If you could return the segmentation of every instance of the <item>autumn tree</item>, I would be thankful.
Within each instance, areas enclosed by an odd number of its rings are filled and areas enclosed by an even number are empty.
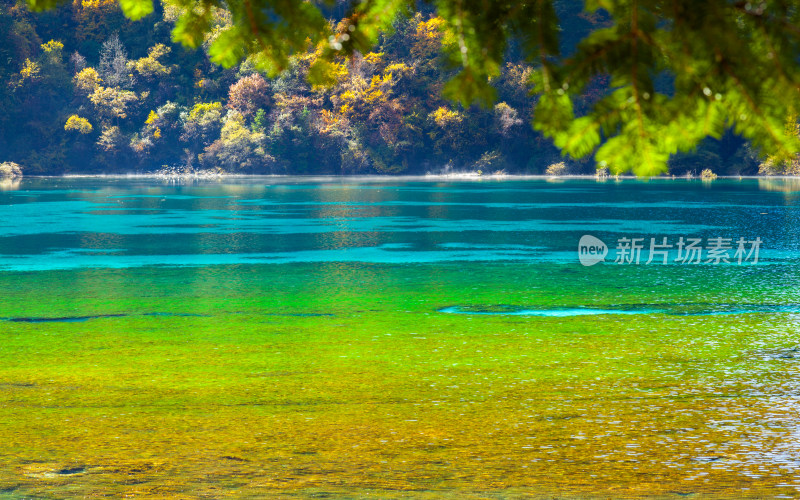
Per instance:
[[[238,111],[231,111],[226,116],[221,131],[220,137],[205,149],[201,163],[208,168],[222,168],[226,171],[247,173],[262,172],[274,163],[274,158],[267,154],[265,150],[266,135],[258,131],[253,131],[246,127],[244,118]]]
[[[633,171],[644,176],[664,172],[670,155],[696,147],[707,136],[719,138],[730,127],[776,158],[789,158],[800,149],[798,137],[784,133],[783,121],[794,114],[800,82],[800,11],[793,1],[745,2],[710,0],[701,4],[688,0],[586,0],[585,9],[588,14],[600,12],[609,19],[608,25],[594,29],[566,57],[561,54],[556,0],[488,1],[441,0],[435,3],[437,29],[449,43],[441,43],[447,62],[458,72],[442,87],[442,94],[465,105],[495,103],[496,89],[490,83],[500,75],[511,41],[525,60],[537,68],[531,76],[531,87],[540,95],[532,125],[552,139],[563,152],[578,158],[593,154],[599,166],[608,166],[614,172]],[[168,1],[178,12],[173,39],[193,48],[207,42],[212,61],[230,67],[247,57],[272,76],[288,68],[291,56],[306,51],[309,44],[323,49],[324,55],[310,68],[309,76],[318,83],[329,82],[328,71],[338,56],[369,52],[398,17],[413,11],[416,3],[406,0],[366,0],[349,2],[348,12],[333,31],[317,3],[262,0],[231,0],[225,3],[232,22],[213,32],[211,23],[219,4],[214,0]],[[584,112],[576,113],[575,100],[600,75],[611,76],[602,97]],[[152,0],[119,0],[124,14],[138,20],[154,11]],[[34,9],[52,8],[58,0],[27,0]],[[662,75],[668,75],[668,85],[656,84]]]
[[[71,115],[67,120],[63,128],[68,131],[75,131],[85,135],[91,133],[93,129],[93,127],[89,121],[85,118],[81,117],[77,115]]]
[[[172,69],[162,63],[161,59],[170,53],[171,49],[163,44],[159,43],[149,48],[147,56],[136,60],[126,62],[126,68],[130,71],[134,71],[146,79],[151,80],[162,78],[170,73]],[[111,64],[120,64],[124,58],[124,51],[115,56],[119,58],[119,63],[113,62]]]
[[[446,0],[431,5],[385,0],[340,1],[334,9],[321,4],[257,0],[225,2],[164,0],[144,22],[126,22],[114,0],[71,0],[71,5],[46,16],[35,16],[19,3],[0,8],[0,75],[7,84],[0,87],[0,148],[36,173],[64,169],[151,169],[180,162],[211,167],[214,160],[236,170],[235,158],[247,158],[247,169],[302,173],[431,172],[452,161],[457,168],[485,170],[504,164],[519,172],[539,173],[562,158],[550,139],[573,158],[566,161],[573,172],[593,170],[591,158],[617,172],[633,169],[640,174],[697,169],[705,161],[721,173],[755,172],[760,162],[764,173],[792,172],[798,138],[789,125],[797,125],[798,52],[796,7],[785,1],[758,3],[664,1],[475,2]],[[129,17],[148,17],[148,1],[120,0]],[[203,48],[194,52],[175,48],[169,31],[176,41]],[[50,0],[29,0],[38,9],[56,4]],[[256,163],[260,154],[259,147],[275,163]],[[63,39],[48,40],[56,28]]]
[[[229,89],[227,106],[241,114],[245,118],[253,116],[260,109],[265,108],[269,105],[270,90],[267,81],[257,72],[241,78],[233,85]]]
[[[99,74],[106,86],[111,87],[131,87],[133,83],[133,78],[128,69],[128,61],[126,51],[117,33],[104,42],[102,47],[98,69]]]
[[[101,117],[107,120],[122,119],[126,118],[129,111],[129,107],[138,101],[138,98],[134,92],[114,87],[115,88],[98,86],[89,97],[96,110]]]

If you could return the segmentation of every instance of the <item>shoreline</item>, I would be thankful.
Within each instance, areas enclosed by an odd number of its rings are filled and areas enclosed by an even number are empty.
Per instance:
[[[756,175],[742,176],[728,176],[720,175],[715,179],[704,179],[700,177],[672,176],[638,177],[634,175],[602,176],[583,174],[553,176],[536,174],[508,174],[496,175],[492,174],[482,175],[471,173],[445,174],[397,175],[377,174],[326,174],[322,175],[314,174],[232,174],[228,173],[211,175],[196,174],[167,175],[155,173],[147,173],[139,174],[129,173],[127,174],[73,174],[51,175],[28,175],[11,179],[15,181],[27,179],[148,179],[170,181],[192,180],[261,179],[292,179],[313,180],[317,179],[336,180],[429,180],[433,181],[454,180],[540,180],[551,181],[574,180],[595,180],[599,182],[629,180],[646,181],[691,181],[712,182],[716,180],[798,180],[800,176],[779,175],[771,176]]]

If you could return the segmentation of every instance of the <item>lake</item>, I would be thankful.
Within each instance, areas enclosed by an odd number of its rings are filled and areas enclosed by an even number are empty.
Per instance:
[[[796,498],[800,489],[800,184],[793,179],[642,180],[477,180],[255,177],[179,183],[140,178],[58,178],[0,182],[0,498],[138,497],[143,498],[735,498]]]

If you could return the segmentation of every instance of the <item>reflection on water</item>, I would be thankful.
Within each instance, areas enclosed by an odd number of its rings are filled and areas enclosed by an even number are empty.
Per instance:
[[[389,180],[360,183],[303,179],[255,178],[223,182],[164,186],[143,180],[97,179],[23,180],[16,190],[0,192],[0,269],[10,271],[112,267],[311,262],[380,262],[385,263],[483,261],[575,263],[575,244],[584,233],[598,236],[610,245],[613,259],[614,242],[622,238],[668,238],[673,245],[680,237],[760,239],[764,240],[759,257],[766,263],[789,262],[799,258],[796,236],[800,228],[800,211],[790,191],[791,179],[723,180],[704,185],[698,181],[626,181],[601,185],[592,180],[567,180],[555,186],[545,181],[435,182]]]
[[[800,193],[800,178],[778,178],[766,177],[766,178],[758,178],[759,190],[793,193]]]
[[[648,305],[622,305],[612,309],[589,308],[585,307],[565,308],[534,309],[509,305],[475,306],[451,306],[439,309],[439,312],[454,314],[483,315],[532,316],[566,317],[571,316],[614,315],[642,315],[661,314],[691,316],[703,316],[762,313],[787,313],[800,314],[800,305],[770,304],[650,304]]]
[[[0,178],[0,191],[7,191],[16,190],[20,188],[21,182],[20,178]]]
[[[157,185],[145,180],[23,180],[16,191],[0,191],[0,337],[0,497],[273,498],[277,497],[382,498],[768,498],[800,495],[797,396],[800,392],[800,286],[797,200],[786,190],[772,191],[759,181],[672,182],[518,181],[491,182],[343,181],[266,178],[185,185]],[[759,264],[748,266],[580,266],[576,250],[578,238],[588,232],[611,242],[622,236],[761,237],[765,243]]]

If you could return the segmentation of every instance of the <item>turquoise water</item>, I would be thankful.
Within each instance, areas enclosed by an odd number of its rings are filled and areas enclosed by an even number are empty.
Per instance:
[[[121,268],[139,266],[201,266],[217,264],[327,262],[413,263],[502,261],[576,263],[577,242],[584,233],[596,236],[610,246],[608,260],[614,262],[618,238],[643,238],[645,264],[650,238],[673,245],[668,259],[674,264],[678,238],[731,238],[733,247],[738,238],[763,240],[758,255],[761,264],[795,262],[800,254],[800,214],[797,185],[782,181],[722,180],[707,185],[698,181],[604,182],[574,180],[558,184],[541,181],[429,182],[382,181],[360,182],[256,178],[194,185],[172,185],[143,180],[108,180],[90,179],[24,180],[17,189],[0,192],[0,270],[29,271],[92,267]],[[651,265],[659,265],[664,260],[658,256]]]
[[[143,179],[23,179],[19,184],[0,184],[0,291],[0,497],[287,498],[793,498],[800,492],[800,452],[798,402],[800,380],[800,182],[781,179],[609,181],[354,179],[253,178],[179,184]],[[587,234],[607,244],[606,261],[582,266],[577,244]],[[642,239],[640,262],[616,262],[621,238]],[[680,239],[699,239],[704,250],[699,263],[684,262],[676,246]],[[714,237],[729,240],[726,262],[715,263],[706,248]],[[761,242],[757,256],[734,257],[738,239]],[[650,239],[674,246],[647,265]]]

